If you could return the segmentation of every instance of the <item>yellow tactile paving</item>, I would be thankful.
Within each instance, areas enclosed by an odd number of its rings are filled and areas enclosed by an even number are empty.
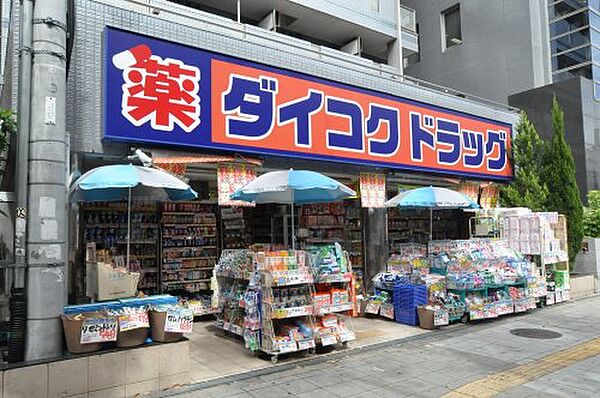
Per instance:
[[[483,378],[464,385],[445,395],[444,398],[484,398],[493,397],[501,392],[506,391],[570,366],[576,363],[600,354],[600,337],[577,345],[539,359],[530,363],[515,367]]]

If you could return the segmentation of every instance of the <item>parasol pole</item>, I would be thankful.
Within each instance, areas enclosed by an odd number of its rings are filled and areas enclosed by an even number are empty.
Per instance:
[[[130,251],[130,245],[131,217],[131,187],[129,187],[128,192],[128,204],[127,225],[127,245],[126,264],[126,268],[129,269]]]
[[[430,243],[433,239],[432,238],[432,233],[433,215],[433,209],[431,206],[430,211],[430,224],[429,239]]]
[[[295,229],[294,210],[294,204],[292,201],[291,206],[291,217],[292,235],[292,250],[295,250]]]

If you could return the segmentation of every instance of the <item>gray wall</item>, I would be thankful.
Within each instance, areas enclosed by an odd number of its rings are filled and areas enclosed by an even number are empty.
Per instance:
[[[552,100],[555,94],[564,111],[565,119],[565,131],[566,141],[571,147],[575,161],[577,182],[580,189],[582,200],[586,203],[586,195],[589,190],[600,189],[600,162],[600,103],[594,101],[591,94],[592,86],[591,80],[579,77],[566,80],[514,95],[509,98],[510,105],[525,110],[541,137],[548,140],[552,135],[552,125],[551,110]]]
[[[420,39],[420,62],[404,68],[405,74],[425,80],[431,81],[498,102],[507,103],[509,95],[543,85],[551,83],[551,70],[546,0],[403,0],[403,4],[416,10]],[[460,4],[462,39],[462,44],[453,46],[442,52],[441,20],[441,12],[458,3]]]

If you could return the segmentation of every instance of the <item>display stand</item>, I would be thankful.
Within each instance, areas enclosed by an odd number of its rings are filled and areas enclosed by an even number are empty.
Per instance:
[[[356,337],[348,313],[356,308],[349,292],[353,278],[347,255],[343,253],[340,246],[335,245],[343,272],[325,275],[319,272],[324,269],[315,265],[314,261],[319,258],[314,252],[310,254],[304,251],[285,250],[279,251],[224,250],[214,273],[218,281],[219,313],[215,326],[230,333],[243,337],[247,348],[265,353],[275,363],[280,355],[302,351],[312,351],[316,346],[316,340],[322,347],[338,343],[345,345]],[[316,286],[328,286],[327,301],[323,301],[324,291],[318,291]],[[311,248],[322,253],[330,249]]]
[[[246,233],[246,224],[244,216],[244,209],[241,207],[221,207],[221,240],[223,249],[242,249],[247,247],[248,245]]]
[[[244,332],[244,319],[246,311],[243,305],[243,296],[248,288],[250,276],[254,269],[254,254],[251,250],[223,250],[220,258],[215,270],[215,275],[218,282],[218,306],[219,310],[215,326],[220,329],[238,336],[243,336]]]
[[[314,291],[313,277],[308,266],[309,259],[304,251],[281,251],[268,254],[258,252],[256,259],[260,269],[261,281],[261,316],[262,330],[260,350],[270,356],[273,363],[277,362],[279,355],[302,351],[307,351],[315,348],[315,341],[313,333],[314,321],[312,316],[314,311],[312,299]]]
[[[344,201],[346,214],[345,217],[345,239],[343,243],[343,247],[348,253],[349,258],[355,278],[356,285],[359,292],[363,293],[365,268],[365,260],[366,256],[364,243],[365,241],[363,210],[360,206],[358,199],[354,200],[348,200]]]
[[[156,294],[159,289],[158,249],[157,251],[159,230],[156,203],[135,201],[132,206],[131,213],[130,259],[129,264],[124,264],[127,250],[127,204],[118,202],[100,202],[82,205],[83,237],[82,242],[87,243],[95,242],[99,253],[116,261],[119,257],[123,259],[119,265],[126,266],[129,271],[141,273],[138,289],[148,295]]]
[[[162,254],[161,275],[161,292],[173,292],[178,291],[188,295],[194,293],[210,291],[210,281],[217,258],[217,231],[216,216],[213,210],[213,206],[196,202],[171,202],[163,204],[161,218],[161,250]]]
[[[355,297],[352,293],[353,272],[347,253],[343,252],[339,244],[334,245],[310,247],[306,249],[311,255],[311,266],[314,277],[315,289],[314,301],[315,307],[316,341],[321,346],[327,346],[339,343],[346,347],[348,342],[356,339],[350,315],[355,309],[356,304]]]
[[[557,213],[531,213],[517,214],[507,211],[499,221],[502,236],[509,241],[509,246],[526,254],[536,263],[539,280],[537,284],[532,283],[529,288],[536,290],[536,301],[541,306],[549,305],[563,301],[564,292],[569,289],[568,277],[569,273],[569,261],[568,257],[566,221],[565,216]]]

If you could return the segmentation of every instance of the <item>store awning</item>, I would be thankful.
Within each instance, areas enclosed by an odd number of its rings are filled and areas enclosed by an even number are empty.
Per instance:
[[[205,154],[189,153],[177,151],[161,150],[151,150],[153,160],[155,165],[180,164],[190,165],[193,164],[211,163],[234,162],[246,163],[261,166],[263,162],[261,159],[243,156],[238,154],[230,155],[217,155]]]

